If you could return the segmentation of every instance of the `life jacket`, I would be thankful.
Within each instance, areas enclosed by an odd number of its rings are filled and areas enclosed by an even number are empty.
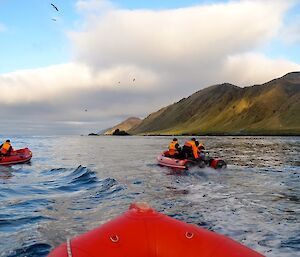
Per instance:
[[[3,143],[3,145],[0,151],[2,155],[3,153],[3,155],[7,154],[11,146],[12,145],[8,142],[4,142],[6,143]]]
[[[195,141],[191,140],[190,141],[186,141],[184,145],[188,147],[191,147],[191,149],[194,145],[195,147]]]
[[[193,153],[194,158],[197,158],[195,159],[199,158],[198,151],[199,153],[199,151],[195,143],[195,141],[191,140],[186,142],[185,143],[184,145],[190,148],[191,148],[191,149]]]
[[[179,153],[176,147],[176,145],[179,143],[176,141],[172,141],[169,145],[169,153],[170,155],[174,155]]]

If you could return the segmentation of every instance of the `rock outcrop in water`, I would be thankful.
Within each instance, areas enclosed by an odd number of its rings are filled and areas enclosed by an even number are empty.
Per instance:
[[[112,135],[125,136],[129,135],[126,131],[117,129],[112,133]]]
[[[163,108],[156,112],[151,114],[146,118],[137,126],[128,131],[131,134],[144,134],[167,135],[175,134],[179,135],[204,134],[209,135],[213,134],[220,135],[228,134],[235,135],[300,135],[300,72],[291,72],[280,78],[275,79],[266,83],[243,88],[227,83],[211,86],[195,93],[187,98],[183,98],[178,102]]]
[[[135,117],[131,117],[111,128],[106,130],[104,133],[106,135],[113,135],[114,132],[118,129],[120,131],[125,131],[123,132],[127,133],[127,131],[134,128],[139,125],[142,121],[140,118]]]

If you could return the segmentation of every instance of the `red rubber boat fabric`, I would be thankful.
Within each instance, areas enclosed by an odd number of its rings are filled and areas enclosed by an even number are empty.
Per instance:
[[[129,210],[120,216],[101,226],[93,230],[75,238],[61,245],[48,255],[48,257],[146,257],[261,257],[262,255],[229,238],[193,225],[187,224],[157,212],[146,205],[132,204]]]
[[[9,165],[14,164],[25,163],[29,161],[32,157],[32,153],[28,148],[25,148],[13,151],[12,151],[10,156],[0,156],[0,165]]]

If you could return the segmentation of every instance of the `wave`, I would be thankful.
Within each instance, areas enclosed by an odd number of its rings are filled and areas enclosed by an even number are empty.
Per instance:
[[[64,184],[59,183],[56,188],[57,190],[68,191],[76,191],[85,187],[89,188],[90,187],[99,182],[98,177],[97,179],[96,173],[87,168],[80,165],[74,170],[70,170],[72,171],[68,173],[67,172],[65,176],[61,178],[59,182],[61,182]]]
[[[1,231],[7,230],[11,230],[13,228],[14,231],[17,227],[32,225],[36,223],[38,223],[44,220],[53,220],[50,218],[39,215],[39,216],[22,217],[18,218],[12,218],[0,219],[0,227]]]
[[[48,170],[43,172],[46,176],[45,180],[42,184],[47,188],[51,190],[67,192],[72,192],[80,190],[85,188],[88,189],[93,186],[99,182],[95,172],[83,166],[79,165],[76,169],[59,168]]]
[[[39,257],[46,256],[49,252],[51,248],[52,247],[48,244],[42,243],[34,243],[30,245],[22,247],[12,251],[12,252],[7,255],[5,255],[6,257],[29,257],[27,256],[34,257]],[[3,257],[5,256],[4,255],[0,255],[3,256]]]

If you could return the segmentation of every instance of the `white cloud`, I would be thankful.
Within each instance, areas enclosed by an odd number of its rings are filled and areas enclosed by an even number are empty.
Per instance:
[[[2,93],[0,97],[2,103],[15,103],[20,101],[27,102],[39,101],[47,99],[53,100],[58,94],[69,89],[75,88],[79,86],[82,88],[86,87],[89,81],[88,70],[87,66],[83,65],[67,64],[61,64],[63,65],[48,66],[50,67],[28,70],[22,70],[10,73],[0,75],[0,84]]]
[[[86,65],[78,63],[69,63],[67,64],[56,65],[43,68],[18,71],[0,75],[0,81],[1,89],[0,100],[2,103],[11,104],[19,102],[37,102],[44,101],[51,102],[55,99],[62,98],[66,98],[68,93],[78,90],[101,89],[105,90],[109,89],[112,91],[121,90],[136,90],[140,91],[145,90],[149,87],[155,87],[157,80],[156,75],[150,71],[140,69],[139,67],[130,66],[114,67],[95,72]],[[134,88],[133,79],[138,78],[140,84],[141,82],[142,87]],[[132,72],[134,75],[129,76]]]
[[[12,108],[21,102],[28,106],[28,113],[40,106],[47,105],[39,112],[47,114],[42,119],[66,121],[70,124],[91,124],[95,119],[111,120],[128,115],[144,115],[161,107],[188,95],[206,86],[227,81],[239,85],[248,85],[262,83],[296,69],[300,70],[300,65],[287,60],[271,59],[258,51],[272,41],[282,26],[284,15],[293,2],[289,1],[250,0],[234,1],[221,4],[205,5],[169,10],[126,10],[117,8],[108,1],[80,0],[76,6],[83,15],[81,30],[68,32],[74,51],[74,62],[37,69],[19,71],[0,75],[0,102],[9,108],[11,114],[18,110],[27,108],[20,107]],[[86,113],[82,111],[87,105],[90,110]]]
[[[300,71],[300,64],[295,63],[287,60],[281,59],[271,59],[261,54],[257,53],[246,53],[244,54],[240,54],[229,56],[226,60],[224,66],[223,73],[223,77],[230,81],[229,82],[238,84],[241,86],[246,86],[250,85],[263,83],[273,79],[284,75],[289,72],[294,71]]]
[[[192,7],[158,11],[150,10],[127,10],[110,8],[95,19],[94,12],[87,21],[83,30],[79,32],[71,32],[70,37],[74,45],[76,60],[84,63],[96,70],[102,70],[108,67],[133,65],[154,72],[160,80],[165,91],[172,90],[175,98],[183,94],[191,93],[199,89],[199,86],[205,86],[219,82],[230,77],[224,72],[229,69],[227,64],[229,56],[237,56],[256,51],[262,46],[266,45],[276,36],[282,25],[284,15],[294,1],[267,1],[235,1],[227,3],[210,5],[201,5]],[[280,76],[282,72],[276,73],[270,69],[260,69],[266,71],[265,75],[253,76],[251,80],[247,80],[250,85],[261,81],[264,76],[266,80],[273,76]],[[250,72],[246,70],[240,70],[241,75],[232,74],[231,80],[244,84],[246,80],[240,80],[236,79]],[[87,7],[89,1],[84,1],[86,14],[90,14]],[[274,59],[274,65],[283,64]],[[250,62],[256,66],[261,64],[261,57],[257,64]],[[182,85],[190,85],[183,90]],[[94,6],[94,1],[90,1],[91,6]],[[268,63],[273,63],[271,58]],[[284,70],[288,67],[284,65]]]
[[[79,61],[85,62],[94,67],[100,68],[113,65],[117,63],[132,63],[145,66],[150,66],[158,70],[179,66],[196,65],[219,60],[229,53],[234,53],[251,49],[271,39],[277,32],[281,24],[283,14],[288,6],[286,2],[280,1],[244,1],[223,4],[158,11],[140,10],[112,10],[87,23],[84,31],[69,33],[75,47],[75,53]]]

